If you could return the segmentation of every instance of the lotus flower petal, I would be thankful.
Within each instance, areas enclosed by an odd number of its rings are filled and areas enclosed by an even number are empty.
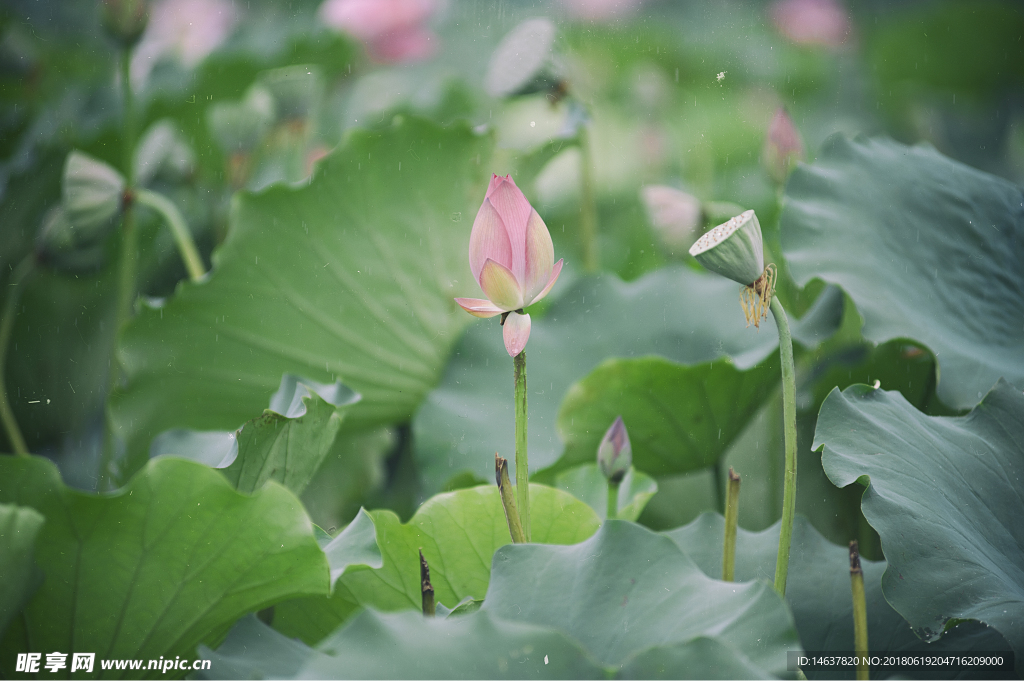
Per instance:
[[[489,300],[503,311],[508,311],[522,308],[524,303],[522,291],[513,273],[505,266],[488,258],[481,271],[479,282],[482,290]]]
[[[544,288],[530,303],[531,304],[535,303],[543,299],[550,291],[557,279],[561,271],[563,265],[564,259],[560,259],[554,266],[551,277]]]
[[[490,318],[500,314],[505,311],[496,306],[488,300],[483,299],[463,298],[455,298],[456,303],[469,313],[480,318]]]
[[[503,338],[506,349],[508,353],[511,357],[515,357],[521,353],[525,347],[528,341],[531,329],[531,319],[529,314],[519,314],[515,312],[511,312],[506,319],[503,328]]]
[[[531,205],[510,177],[498,178],[497,184],[492,180],[485,202],[489,202],[497,212],[504,224],[511,247],[512,259],[508,266],[519,282],[525,281],[526,245],[527,224],[533,211]]]
[[[491,203],[485,199],[475,219],[470,238],[469,255],[469,260],[472,273],[475,279],[480,282],[481,272],[487,259],[491,259],[507,268],[511,268],[512,262],[512,248],[506,228],[500,216]]]
[[[554,260],[554,254],[552,241],[548,229],[536,210],[532,210],[526,226],[525,243],[525,276],[523,280],[524,298],[527,305],[533,301],[547,285],[552,271]]]

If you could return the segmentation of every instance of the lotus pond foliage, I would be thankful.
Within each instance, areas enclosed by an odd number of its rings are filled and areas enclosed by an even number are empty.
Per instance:
[[[14,1],[0,10],[0,587],[0,676],[13,678],[1019,678],[1024,672],[1024,53],[1024,10],[1011,1],[874,3],[859,0],[470,2],[466,0],[108,0],[72,3]],[[966,655],[1006,659],[1000,666],[847,665],[831,671],[793,660],[813,651],[839,655]]]

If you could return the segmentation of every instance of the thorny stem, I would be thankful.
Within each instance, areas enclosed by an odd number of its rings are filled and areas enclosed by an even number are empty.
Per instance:
[[[422,611],[425,617],[435,617],[435,607],[434,590],[431,583],[428,564],[422,553],[422,549],[419,549],[421,588],[422,595],[421,599],[422,605]]]
[[[495,453],[495,467],[496,481],[510,533],[511,538],[514,543],[525,543],[525,538],[519,513],[508,472],[507,460]]]
[[[135,199],[139,204],[148,206],[160,214],[167,223],[174,237],[180,255],[192,281],[199,281],[205,274],[205,268],[194,241],[184,218],[173,203],[161,194],[145,189],[137,189],[135,195]]]
[[[527,447],[527,397],[526,374],[526,355],[524,349],[514,359],[515,407],[516,434],[515,441],[515,452],[516,482],[519,512],[524,537],[526,542],[531,541],[529,497],[529,477]]]
[[[0,417],[14,452],[19,455],[27,456],[29,451],[7,397],[5,371],[7,352],[13,330],[13,326],[23,288],[24,281],[34,268],[35,258],[33,253],[29,253],[13,271],[8,284],[7,300],[0,321]]]
[[[858,658],[857,667],[857,681],[867,681],[869,677],[869,670],[867,662],[868,648],[868,638],[866,604],[862,569],[860,563],[858,541],[850,541],[849,550],[851,587],[853,608],[855,653]]]
[[[772,297],[770,305],[779,333],[782,382],[785,447],[785,467],[782,518],[775,576],[774,587],[780,596],[785,596],[793,525],[794,519],[797,470],[797,443],[795,393],[795,372],[791,334],[786,313],[778,297]]]
[[[593,174],[593,161],[591,148],[589,124],[580,125],[579,140],[579,146],[581,154],[581,211],[580,222],[583,251],[583,262],[585,271],[589,273],[597,272],[600,267],[600,258],[597,240],[597,214],[596,197]]]
[[[740,476],[730,467],[728,473],[727,499],[726,504],[723,555],[723,581],[734,581],[735,559],[738,517],[738,506],[740,487]]]

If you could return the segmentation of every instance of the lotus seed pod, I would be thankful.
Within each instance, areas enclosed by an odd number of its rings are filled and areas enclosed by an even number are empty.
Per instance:
[[[149,16],[149,3],[145,0],[103,0],[101,7],[101,19],[103,27],[108,34],[123,47],[130,48],[136,45],[147,27]]]
[[[694,243],[689,252],[707,269],[746,286],[751,285],[761,277],[764,271],[764,263],[762,235],[758,220],[753,210],[747,211],[710,230]]]
[[[621,416],[618,416],[606,432],[598,448],[597,459],[600,470],[606,478],[615,483],[620,482],[632,466],[631,445],[627,431]]]
[[[68,219],[75,229],[82,230],[87,240],[97,236],[93,232],[100,232],[106,229],[113,217],[119,214],[122,207],[126,183],[124,177],[109,165],[77,151],[72,151],[67,158],[64,170],[62,203]]]

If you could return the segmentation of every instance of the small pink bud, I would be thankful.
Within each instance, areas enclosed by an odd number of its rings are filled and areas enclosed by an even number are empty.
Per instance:
[[[776,113],[769,127],[762,154],[762,163],[773,180],[779,185],[784,184],[789,174],[797,162],[805,159],[803,143],[798,131],[784,108],[779,108]]]
[[[779,0],[772,5],[769,12],[778,31],[791,42],[800,45],[814,45],[835,48],[841,46],[848,38],[852,30],[850,20],[844,7],[836,0]]]
[[[552,241],[546,225],[510,177],[493,175],[470,235],[469,256],[470,268],[487,299],[455,298],[458,304],[474,316],[485,318],[521,310],[545,297],[559,276],[564,261],[554,262]],[[529,316],[515,314],[506,318],[504,332],[506,348],[513,357],[521,352],[529,335]]]
[[[598,464],[605,477],[614,483],[620,482],[632,465],[632,457],[631,446],[627,430],[620,414],[606,432],[598,448],[597,457]]]

